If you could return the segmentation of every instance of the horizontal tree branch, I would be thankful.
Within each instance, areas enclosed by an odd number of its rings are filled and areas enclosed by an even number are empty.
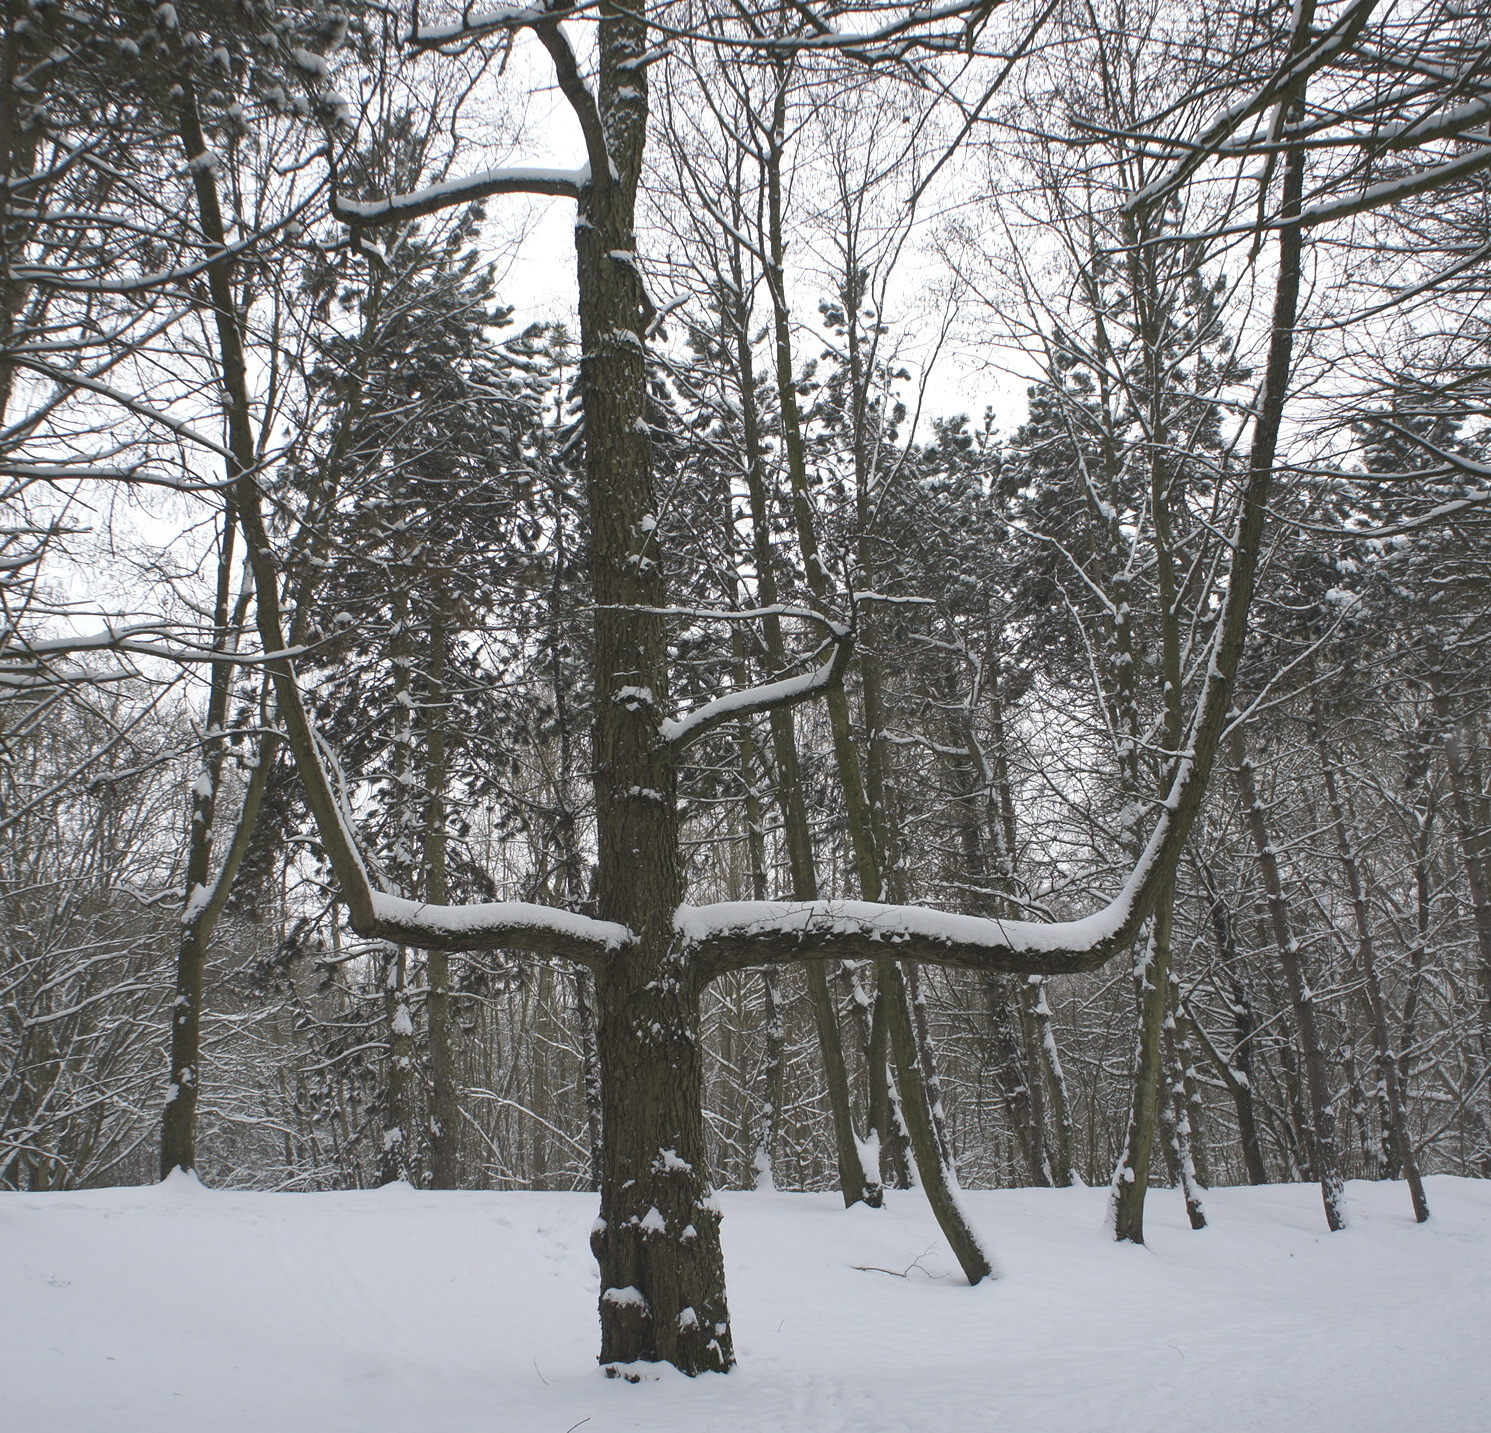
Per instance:
[[[434,905],[375,892],[370,896],[373,919],[370,929],[358,933],[409,947],[455,950],[492,949],[517,950],[572,959],[592,966],[633,939],[632,931],[620,924],[598,920],[559,908],[523,902],[496,902],[454,906]]]
[[[1139,882],[1132,878],[1118,898],[1094,914],[1076,921],[1041,923],[960,915],[920,906],[898,906],[859,901],[768,902],[752,901],[681,907],[676,918],[677,929],[692,948],[693,958],[710,978],[730,970],[811,959],[906,959],[975,970],[1054,975],[1095,969],[1131,942],[1143,917],[1132,919]]]
[[[495,168],[458,179],[448,180],[410,193],[376,201],[345,200],[333,191],[330,212],[340,221],[356,227],[370,227],[420,218],[454,206],[473,203],[502,194],[530,194],[579,199],[581,188],[590,181],[589,165],[576,169],[529,167]]]

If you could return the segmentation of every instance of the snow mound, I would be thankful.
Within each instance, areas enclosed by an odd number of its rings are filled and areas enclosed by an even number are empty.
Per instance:
[[[721,1195],[739,1368],[727,1377],[606,1378],[595,1362],[597,1277],[586,1243],[596,1204],[588,1194],[420,1192],[401,1185],[362,1194],[276,1195],[213,1192],[184,1177],[159,1186],[66,1194],[0,1194],[0,1399],[5,1426],[45,1433],[407,1433],[612,1433],[643,1428],[653,1433],[1171,1433],[1402,1433],[1480,1433],[1491,1424],[1491,1184],[1439,1176],[1428,1181],[1433,1220],[1415,1227],[1402,1186],[1352,1184],[1350,1230],[1328,1235],[1313,1186],[1213,1190],[1206,1201],[1213,1227],[1193,1235],[1175,1194],[1152,1197],[1147,1248],[1115,1245],[1103,1230],[1103,1190],[970,1191],[965,1198],[1006,1277],[967,1287],[918,1194],[891,1195],[885,1211],[843,1210],[834,1196],[755,1193]]]

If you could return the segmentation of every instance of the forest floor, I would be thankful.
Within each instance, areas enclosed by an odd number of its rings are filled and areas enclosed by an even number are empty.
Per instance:
[[[585,1194],[375,1192],[293,1195],[210,1192],[191,1181],[72,1194],[0,1194],[0,1427],[42,1433],[609,1433],[637,1429],[655,1433],[1035,1433],[1378,1433],[1484,1433],[1491,1425],[1491,1183],[1436,1176],[1427,1182],[1433,1220],[1415,1227],[1403,1185],[1352,1183],[1349,1230],[1329,1236],[1313,1186],[1217,1189],[1207,1197],[1211,1228],[1193,1234],[1174,1192],[1151,1195],[1147,1247],[1117,1246],[1104,1231],[1101,1189],[970,1192],[966,1201],[1003,1277],[973,1289],[964,1284],[918,1193],[893,1194],[885,1211],[843,1210],[832,1195],[723,1194],[730,1295],[740,1364],[734,1374],[689,1380],[667,1369],[637,1385],[604,1378],[595,1363],[597,1275],[586,1244],[595,1198]]]

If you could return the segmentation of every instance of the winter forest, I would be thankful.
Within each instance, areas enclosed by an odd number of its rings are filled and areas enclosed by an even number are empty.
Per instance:
[[[161,1182],[182,1201],[369,1191],[389,1229],[446,1207],[469,1260],[487,1236],[473,1209],[584,1211],[572,1259],[589,1309],[573,1332],[623,1411],[630,1381],[750,1368],[732,1323],[736,1210],[812,1208],[864,1293],[996,1310],[1013,1209],[1077,1209],[1094,1291],[1171,1205],[1177,1250],[1270,1228],[1282,1197],[1311,1251],[1373,1247],[1358,1201],[1410,1251],[1456,1217],[1486,1263],[1491,1179],[1491,188],[1491,16],[1462,0],[539,0],[505,6],[360,0],[0,1],[0,1191],[0,1217]],[[905,1258],[874,1243],[890,1219],[921,1220]],[[765,1233],[748,1266],[810,1256]],[[942,1285],[904,1282],[934,1239]],[[943,1428],[858,1414],[845,1428]],[[804,1411],[762,1428],[841,1427]],[[671,1382],[680,1410],[711,1381]],[[1491,1334],[1485,1294],[1464,1322]]]

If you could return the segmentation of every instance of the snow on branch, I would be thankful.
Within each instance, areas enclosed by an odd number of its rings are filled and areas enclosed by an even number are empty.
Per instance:
[[[373,928],[363,934],[406,946],[449,949],[504,949],[564,957],[592,964],[634,939],[631,931],[621,924],[593,919],[564,909],[523,902],[492,902],[456,906],[434,905],[376,892],[372,893]]]
[[[701,38],[718,47],[784,54],[812,51],[834,51],[868,62],[901,57],[913,50],[967,50],[973,33],[1000,0],[956,0],[924,8],[910,7],[876,28],[846,32],[835,27],[830,18],[802,0],[791,0],[791,9],[809,26],[807,33],[729,35],[654,22],[652,29],[677,38]],[[872,15],[892,7],[873,5],[858,13]],[[831,15],[846,13],[840,9],[833,9]]]
[[[185,493],[203,493],[221,490],[236,481],[236,477],[214,479],[193,477],[189,479],[136,466],[114,467],[83,463],[77,464],[41,464],[0,460],[0,472],[22,480],[55,483],[74,481],[110,481],[166,487]]]
[[[1280,99],[1294,92],[1304,81],[1354,44],[1376,4],[1376,0],[1357,0],[1316,42],[1297,55],[1290,56],[1258,90],[1223,113],[1197,140],[1183,159],[1125,200],[1124,209],[1131,214],[1154,206],[1175,190],[1227,142],[1243,122],[1264,111]]]
[[[474,13],[466,12],[458,22],[430,25],[416,25],[408,37],[408,44],[418,48],[432,48],[474,39],[506,30],[518,30],[554,17],[543,5],[533,6],[500,6]]]
[[[583,186],[590,182],[589,165],[576,169],[532,167],[499,167],[432,185],[404,195],[396,195],[380,201],[347,200],[333,193],[331,208],[334,217],[353,226],[368,226],[417,219],[454,206],[476,202],[502,194],[524,193],[578,199]]]
[[[1118,897],[1098,912],[1075,921],[1044,923],[967,916],[920,906],[900,906],[849,900],[798,902],[744,901],[680,907],[674,919],[678,933],[693,947],[694,957],[710,976],[734,969],[808,959],[896,958],[964,968],[1056,975],[1094,969],[1133,940],[1136,882],[1132,877]]]
[[[175,636],[176,629],[169,624],[146,623],[120,628],[106,627],[100,631],[50,639],[29,639],[18,637],[0,647],[0,662],[37,662],[41,659],[90,652],[110,651],[155,657],[177,663],[214,663],[249,667],[304,655],[315,650],[314,646],[288,647],[277,652],[249,655],[183,641]]]
[[[1416,147],[1438,139],[1460,136],[1474,126],[1491,120],[1491,95],[1467,103],[1389,126],[1373,138],[1389,150]]]
[[[407,38],[407,43],[416,49],[428,49],[457,44],[506,31],[514,31],[577,18],[598,8],[598,0],[584,0],[566,7],[547,8],[544,4],[521,6],[498,6],[475,12],[468,10],[458,22],[415,26]]]
[[[853,630],[835,627],[833,636],[834,650],[828,661],[812,671],[771,683],[742,689],[711,700],[680,718],[663,720],[660,729],[663,739],[680,750],[722,723],[798,704],[819,695],[840,684],[853,651]]]
[[[1352,216],[1405,200],[1471,176],[1491,166],[1491,146],[1476,149],[1437,166],[1416,170],[1372,185],[1352,197],[1309,207],[1302,211],[1299,220],[1306,228]]]
[[[1216,713],[1229,698],[1240,642],[1226,640],[1214,646],[1206,693],[1193,719],[1189,748],[1178,764],[1153,832],[1119,892],[1097,911],[1075,920],[1042,922],[969,916],[926,907],[839,900],[800,902],[741,901],[678,907],[674,925],[707,980],[732,970],[811,959],[910,959],[943,966],[1036,975],[1062,975],[1094,970],[1134,943],[1164,884],[1169,882],[1205,791],[1207,777],[1222,730]]]

